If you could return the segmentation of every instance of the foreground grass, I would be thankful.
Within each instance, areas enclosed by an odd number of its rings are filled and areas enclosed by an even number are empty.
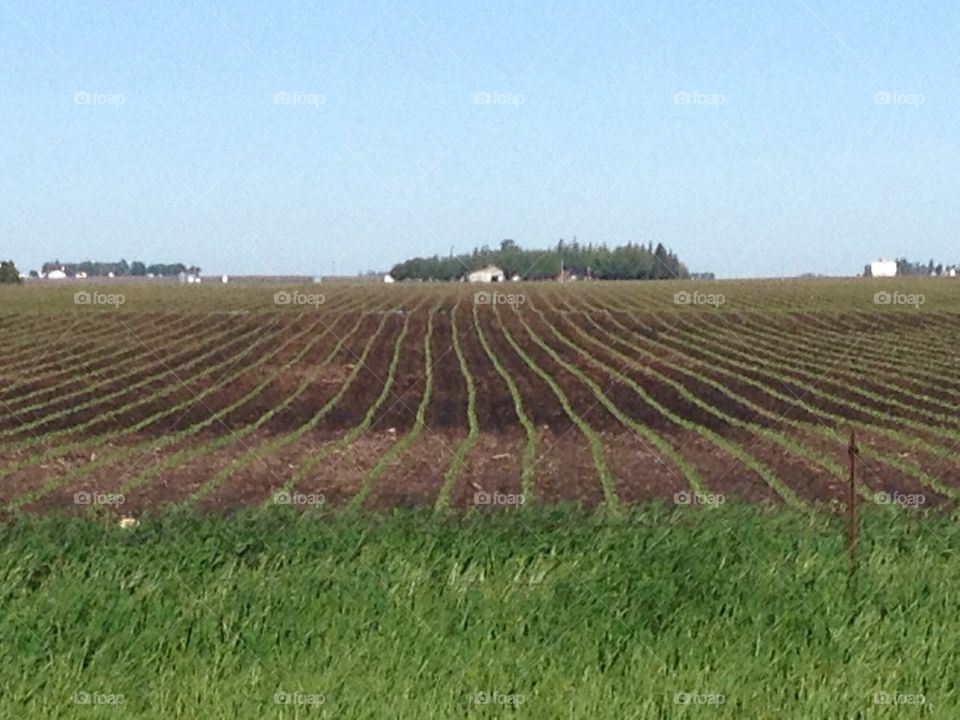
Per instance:
[[[777,509],[726,506],[714,511],[649,508],[606,522],[567,509],[445,519],[416,511],[376,517],[323,516],[261,511],[227,518],[178,513],[149,520],[132,530],[64,517],[22,518],[0,528],[0,717],[264,718],[268,717],[431,718],[522,716],[537,718],[720,717],[958,717],[958,601],[960,530],[952,518],[880,511],[865,516],[858,572],[851,582],[840,529],[833,519]]]

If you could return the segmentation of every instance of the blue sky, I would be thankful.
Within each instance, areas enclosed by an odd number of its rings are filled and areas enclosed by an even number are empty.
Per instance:
[[[715,271],[721,277],[856,273],[878,255],[959,262],[960,137],[957,62],[960,51],[960,6],[955,3],[847,2],[636,2],[461,3],[390,0],[365,2],[0,2],[0,254],[28,270],[46,260],[119,259],[195,263],[211,273],[346,273],[385,268],[409,256],[460,251],[508,237],[533,248],[576,237],[583,242],[662,241],[694,269]]]

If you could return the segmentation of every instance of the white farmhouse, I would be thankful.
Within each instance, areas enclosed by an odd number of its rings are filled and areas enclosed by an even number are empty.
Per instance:
[[[871,277],[895,277],[897,274],[897,264],[895,260],[887,260],[882,258],[871,262]]]
[[[491,265],[469,273],[467,277],[469,282],[503,282],[505,279],[504,271],[498,267]]]

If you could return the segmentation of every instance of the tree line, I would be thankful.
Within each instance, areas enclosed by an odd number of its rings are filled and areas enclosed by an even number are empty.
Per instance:
[[[939,276],[947,274],[951,271],[960,272],[960,266],[956,265],[945,265],[942,263],[936,263],[931,258],[927,263],[910,261],[905,258],[897,258],[896,263],[898,276]],[[871,264],[865,264],[864,277],[872,277],[872,272]]]
[[[600,245],[558,242],[555,247],[544,250],[522,249],[514,240],[505,239],[497,250],[484,246],[465,254],[414,258],[397,264],[389,272],[395,280],[430,280],[449,281],[461,279],[470,272],[492,265],[502,269],[507,278],[519,277],[524,280],[542,280],[558,278],[562,272],[584,278],[606,280],[638,280],[688,278],[690,274],[685,264],[678,259],[677,255],[662,245],[629,243],[611,249],[604,244]]]
[[[202,271],[197,266],[187,266],[182,263],[164,264],[160,263],[148,265],[140,261],[129,263],[122,258],[119,262],[113,262],[85,261],[77,263],[62,263],[58,260],[44,263],[41,270],[44,275],[53,270],[63,270],[66,274],[74,276],[81,272],[90,277],[108,277],[111,273],[116,277],[128,276],[139,277],[144,277],[148,275],[163,277],[174,277],[181,273],[192,274],[198,274]]]

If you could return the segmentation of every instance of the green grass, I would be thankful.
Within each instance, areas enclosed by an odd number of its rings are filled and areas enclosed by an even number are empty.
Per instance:
[[[311,717],[432,718],[485,717],[577,718],[686,717],[739,718],[958,717],[958,599],[960,528],[952,517],[869,509],[864,518],[858,571],[851,581],[839,520],[785,509],[727,505],[711,512],[651,506],[600,519],[571,508],[538,508],[509,513],[439,517],[429,509],[384,515],[297,514],[285,508],[262,509],[228,517],[171,511],[128,531],[107,523],[59,516],[19,517],[0,527],[0,717],[277,718]],[[923,707],[875,705],[874,694],[882,692],[926,696]],[[724,696],[723,705],[677,705],[677,693]],[[278,691],[321,699],[321,705],[276,704]],[[123,695],[123,705],[75,704],[77,692],[103,699]],[[517,706],[477,704],[478,693],[516,697]]]

